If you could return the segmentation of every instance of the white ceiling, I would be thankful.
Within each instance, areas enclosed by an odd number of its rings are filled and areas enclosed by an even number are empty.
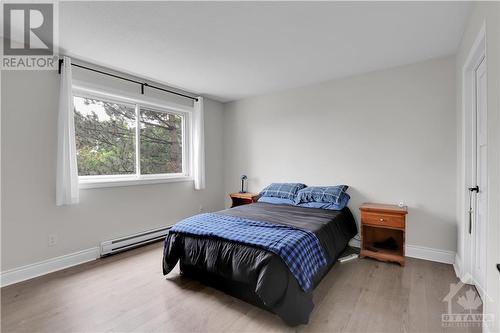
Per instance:
[[[403,2],[202,2],[61,2],[60,7],[60,44],[64,51],[73,56],[112,68],[139,75],[223,101],[228,101],[366,72],[453,54],[458,46],[471,5],[463,2]]]

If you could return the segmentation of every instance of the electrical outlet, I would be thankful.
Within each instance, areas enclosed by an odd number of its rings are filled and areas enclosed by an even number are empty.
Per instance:
[[[199,207],[199,212],[205,211],[204,210],[204,208],[201,204]]]
[[[51,247],[56,245],[57,243],[57,236],[54,234],[50,234],[48,237],[48,246]]]

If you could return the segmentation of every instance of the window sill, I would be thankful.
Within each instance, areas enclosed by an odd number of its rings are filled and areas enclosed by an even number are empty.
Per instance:
[[[79,179],[79,189],[90,189],[97,188],[116,187],[120,187],[142,185],[155,184],[175,182],[184,182],[193,181],[193,178],[188,176],[177,176],[173,177],[168,177],[134,178],[112,178],[90,179]]]

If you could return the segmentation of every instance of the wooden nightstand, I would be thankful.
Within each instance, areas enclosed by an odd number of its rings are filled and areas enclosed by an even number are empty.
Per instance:
[[[365,203],[360,206],[361,222],[361,246],[360,257],[368,257],[383,261],[387,261],[396,262],[403,266],[405,262],[405,222],[407,211],[406,207],[401,207],[393,205],[369,203]]]
[[[231,193],[230,196],[232,203],[231,208],[234,207],[247,204],[250,204],[257,201],[259,197],[259,195],[258,194],[250,193]]]

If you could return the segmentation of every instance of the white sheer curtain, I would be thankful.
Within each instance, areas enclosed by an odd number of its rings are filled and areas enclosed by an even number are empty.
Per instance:
[[[74,111],[72,89],[72,78],[71,59],[65,56],[61,70],[59,103],[57,135],[58,133],[57,152],[56,198],[56,206],[75,204],[79,202],[78,175],[76,152],[74,120]]]
[[[194,102],[193,121],[193,169],[194,185],[196,190],[201,190],[205,188],[205,153],[204,130],[204,104],[203,97],[197,97],[198,100]]]

